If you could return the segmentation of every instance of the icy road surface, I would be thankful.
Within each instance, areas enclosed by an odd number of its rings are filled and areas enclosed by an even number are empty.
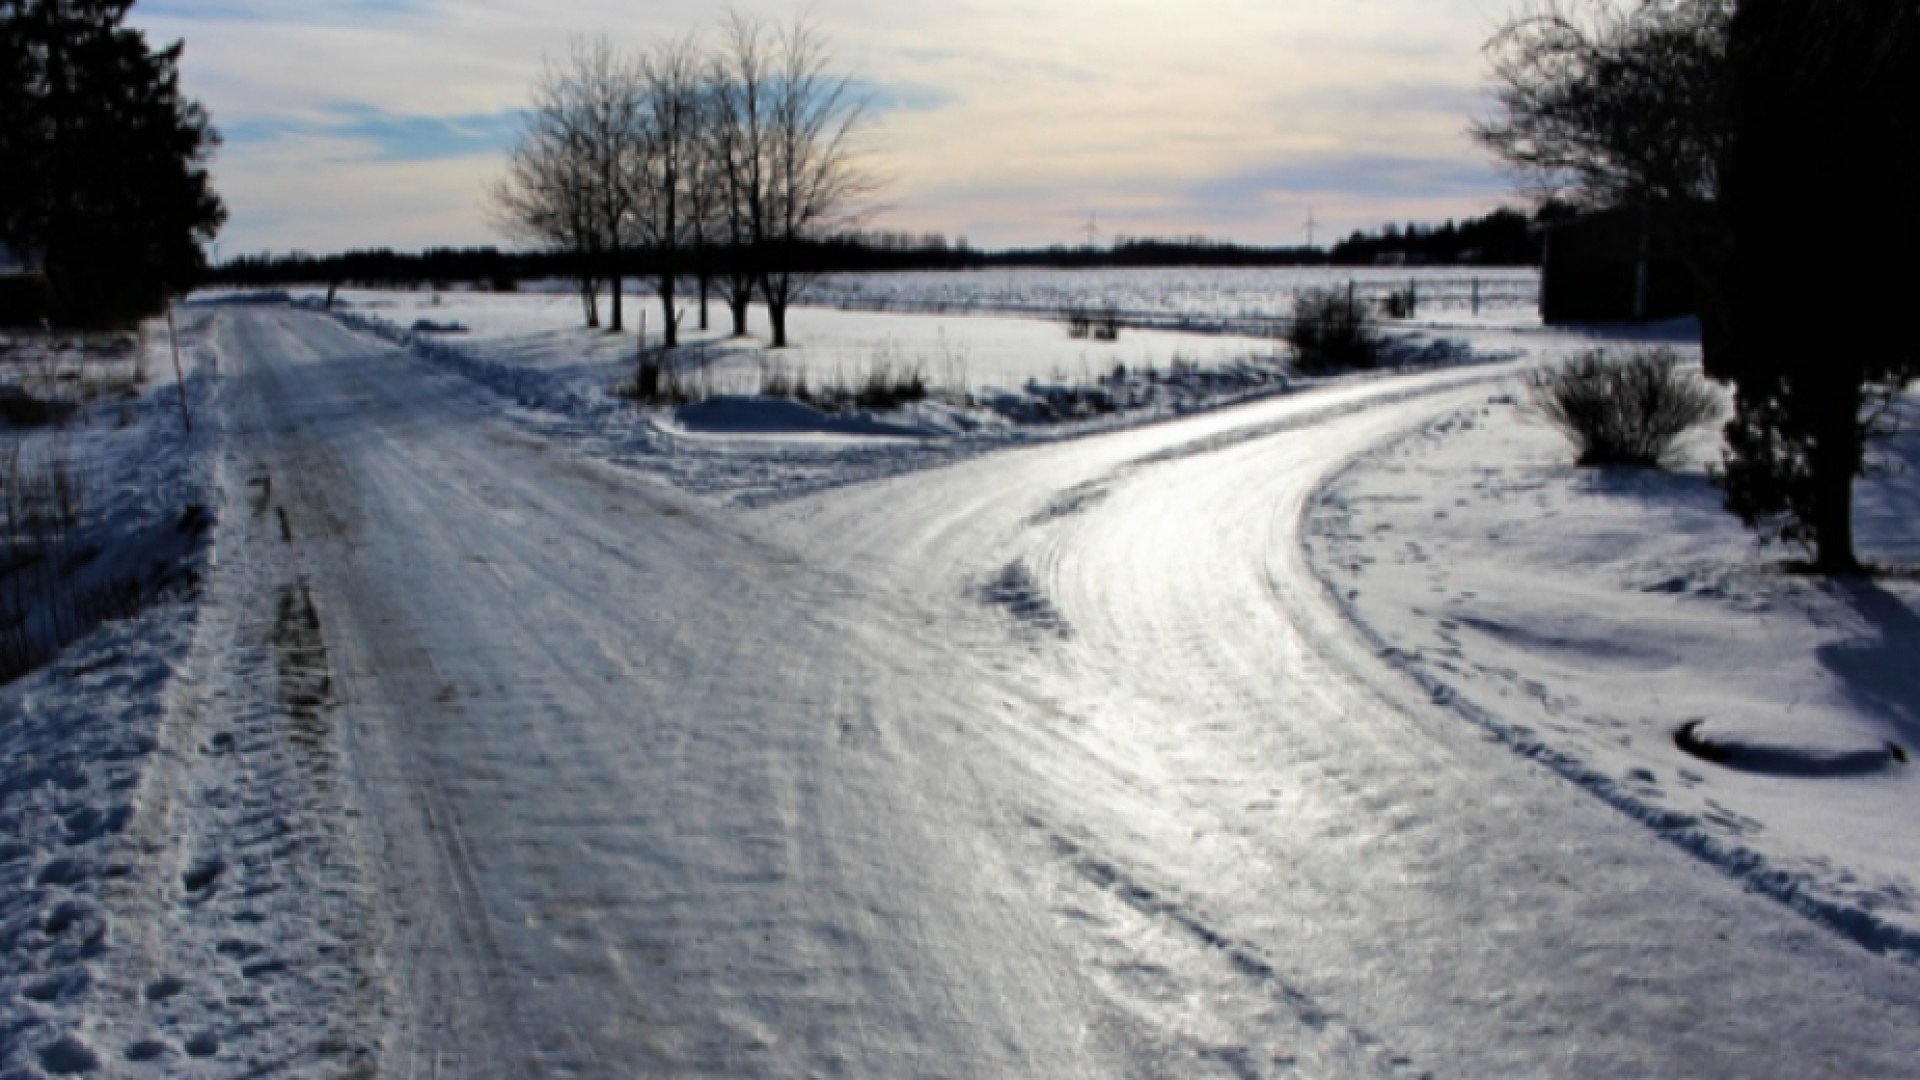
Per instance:
[[[1295,533],[1304,498],[1344,457],[1496,387],[1471,370],[1351,386],[1124,433],[1003,454],[747,513],[572,456],[517,429],[491,394],[319,317],[272,308],[224,313],[241,457],[273,476],[335,667],[343,731],[385,868],[397,999],[388,1072],[403,1076],[784,1077],[1743,1076],[1909,1076],[1920,1055],[1920,972],[1860,950],[1691,859],[1571,785],[1517,758],[1401,682],[1342,625],[1307,569]]]

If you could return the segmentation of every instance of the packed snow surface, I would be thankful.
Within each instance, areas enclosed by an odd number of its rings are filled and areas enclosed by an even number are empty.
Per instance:
[[[224,378],[212,566],[149,719],[127,829],[143,844],[94,905],[106,951],[34,962],[86,978],[30,995],[9,966],[1,1069],[12,1074],[206,1075],[631,1076],[1894,1076],[1920,1054],[1920,966],[1811,918],[1861,898],[1829,889],[1825,909],[1796,908],[1568,780],[1558,756],[1513,754],[1512,722],[1577,756],[1595,744],[1583,672],[1638,679],[1641,667],[1567,634],[1512,635],[1464,660],[1568,676],[1559,721],[1487,671],[1437,687],[1388,636],[1428,627],[1402,607],[1423,578],[1344,580],[1337,545],[1379,558],[1355,492],[1423,436],[1439,448],[1390,509],[1445,497],[1457,418],[1525,442],[1498,422],[1519,363],[1453,364],[1472,355],[1546,358],[1584,343],[1534,331],[1476,331],[1426,370],[1313,385],[1278,378],[1236,408],[1202,365],[1144,384],[1138,410],[962,425],[914,410],[855,418],[916,434],[836,433],[784,405],[720,399],[709,414],[640,410],[606,391],[633,338],[585,340],[506,301],[364,297],[337,318],[280,305],[201,308],[193,329]],[[10,858],[53,901],[56,825]],[[1773,809],[1742,798],[1757,782],[1701,771],[1717,802],[1757,821]],[[1516,591],[1481,626],[1569,622]],[[1896,722],[1827,693],[1822,709],[1857,735]],[[1515,576],[1545,582],[1556,570],[1545,542],[1516,545]],[[1485,526],[1514,510],[1505,473],[1472,516]],[[21,819],[56,823],[108,796],[78,795],[48,816],[29,801]],[[34,708],[85,708],[36,675]],[[1770,630],[1769,655],[1790,656],[1809,623]],[[1599,564],[1577,587],[1606,598],[1622,571]],[[42,904],[19,923],[32,935],[70,927]],[[1832,865],[1860,875],[1854,844],[1828,838]],[[1551,505],[1572,508],[1587,495],[1564,477]],[[1848,790],[1895,778],[1823,778]],[[1687,790],[1665,761],[1662,788]],[[1696,564],[1669,576],[1714,581]]]

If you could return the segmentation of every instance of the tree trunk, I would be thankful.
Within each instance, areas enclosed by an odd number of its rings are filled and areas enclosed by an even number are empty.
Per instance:
[[[1815,569],[1824,574],[1850,574],[1860,571],[1854,543],[1853,502],[1855,480],[1864,461],[1864,440],[1860,416],[1863,395],[1858,377],[1831,379],[1818,394],[1818,432],[1812,452],[1813,478],[1813,528],[1815,544]]]
[[[748,318],[752,292],[736,279],[733,289],[727,298],[732,322],[732,336],[738,338],[748,336]]]
[[[771,333],[770,348],[777,349],[784,348],[788,346],[787,319],[792,294],[790,278],[783,274],[763,273],[757,275],[760,292],[767,307]]]
[[[675,279],[672,273],[661,274],[659,285],[659,294],[663,311],[663,330],[662,335],[663,347],[670,349],[678,346],[678,321],[675,310]]]
[[[609,333],[618,334],[624,331],[623,306],[623,278],[617,267],[611,277],[611,322],[608,328]]]
[[[598,297],[598,283],[590,279],[584,279],[579,283],[587,329],[598,329],[600,324]]]
[[[784,298],[776,299],[770,295],[767,300],[767,306],[771,332],[770,348],[779,349],[787,347],[788,342],[787,327],[788,304]]]
[[[699,304],[699,330],[704,331],[710,330],[709,301],[712,281],[711,275],[703,270],[698,276]]]

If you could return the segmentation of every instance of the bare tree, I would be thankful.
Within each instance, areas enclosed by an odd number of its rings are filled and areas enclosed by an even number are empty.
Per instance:
[[[1511,20],[1488,44],[1497,114],[1472,126],[1472,133],[1544,199],[1560,199],[1589,208],[1634,207],[1658,216],[1697,285],[1709,371],[1714,370],[1727,332],[1723,280],[1729,247],[1719,199],[1732,125],[1727,60],[1728,31],[1737,0],[1541,0]]]
[[[1717,198],[1729,131],[1726,68],[1727,33],[1734,0],[1547,0],[1515,16],[1488,44],[1498,114],[1473,126],[1473,134],[1544,194],[1591,206],[1614,207],[1648,201],[1710,201]]]
[[[610,333],[624,330],[623,282],[628,254],[632,247],[641,192],[636,172],[636,148],[644,138],[643,73],[637,62],[619,55],[605,38],[575,42],[565,62],[549,62],[536,91],[536,101],[546,106],[566,132],[565,142],[576,157],[578,172],[584,177],[587,218],[595,239],[585,253],[597,263],[597,275],[611,285]]]
[[[587,327],[599,328],[598,288],[601,263],[592,179],[571,110],[564,101],[551,96],[552,85],[544,80],[524,117],[523,128],[510,152],[507,176],[488,191],[495,226],[510,237],[568,254],[580,293]]]
[[[831,54],[824,39],[807,22],[797,21],[776,37],[770,114],[767,215],[769,252],[761,267],[760,284],[772,327],[772,348],[787,345],[787,309],[815,277],[807,271],[805,244],[853,226],[856,202],[873,188],[870,176],[856,165],[853,139],[865,116],[867,106],[849,78],[830,73]]]
[[[590,326],[598,317],[592,298],[598,281],[612,281],[611,331],[624,329],[621,283],[630,251],[644,245],[655,263],[666,347],[678,344],[677,289],[690,264],[700,277],[701,327],[707,327],[707,298],[716,267],[737,336],[746,334],[748,309],[756,292],[768,305],[774,348],[788,344],[787,312],[813,278],[808,263],[812,243],[850,227],[857,202],[873,185],[857,164],[854,141],[866,111],[849,78],[833,74],[827,42],[804,20],[781,29],[735,13],[724,23],[722,48],[705,55],[691,37],[662,46],[636,60],[620,57],[604,39],[576,44],[565,62],[547,65],[506,180],[493,191],[494,204],[508,232],[577,253]]]
[[[589,327],[598,325],[597,288],[605,280],[612,285],[610,333],[624,330],[622,278],[635,227],[635,213],[640,195],[635,166],[635,148],[642,136],[641,72],[636,65],[619,57],[606,40],[577,41],[565,62],[549,60],[536,87],[523,132],[510,157],[508,177],[491,192],[497,219],[507,233],[574,253]]]
[[[723,181],[711,148],[711,132],[715,110],[712,86],[703,59],[696,99],[697,106],[693,152],[688,163],[687,196],[687,240],[698,293],[698,327],[702,332],[710,329],[710,301],[714,280],[714,247],[724,236],[723,199]]]
[[[689,38],[661,46],[640,61],[643,120],[633,151],[637,194],[635,219],[639,238],[650,248],[657,270],[657,292],[663,308],[663,345],[669,349],[678,345],[677,279],[684,270],[683,245],[694,233],[693,190],[701,181],[697,164],[700,158],[703,82],[698,44]]]
[[[849,78],[831,73],[832,56],[824,38],[805,20],[777,30],[736,14],[728,20],[726,48],[717,63],[715,136],[728,195],[728,218],[745,238],[745,266],[768,309],[774,348],[788,344],[787,311],[814,278],[806,264],[808,244],[851,226],[857,201],[873,187],[869,176],[857,166],[855,139],[865,116],[865,104]],[[736,332],[744,328],[744,303],[735,291]]]
[[[723,46],[709,62],[707,97],[710,107],[705,142],[708,167],[719,203],[720,238],[726,255],[718,280],[728,305],[734,337],[748,334],[748,311],[757,282],[757,269],[766,229],[766,168],[767,94],[772,77],[764,26],[734,12],[725,22]]]

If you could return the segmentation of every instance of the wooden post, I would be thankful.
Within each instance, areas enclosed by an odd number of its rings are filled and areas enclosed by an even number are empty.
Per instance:
[[[176,373],[176,383],[179,396],[179,404],[185,432],[191,435],[192,423],[189,410],[177,334],[177,329],[171,294],[167,291],[165,297],[165,309],[174,369]]]
[[[1472,282],[1472,314],[1477,317],[1480,313],[1481,309],[1481,286],[1480,279],[1476,276]]]
[[[643,306],[639,314],[639,322],[636,352],[636,375],[635,390],[637,395],[643,385],[644,371],[646,364],[646,310]]]

